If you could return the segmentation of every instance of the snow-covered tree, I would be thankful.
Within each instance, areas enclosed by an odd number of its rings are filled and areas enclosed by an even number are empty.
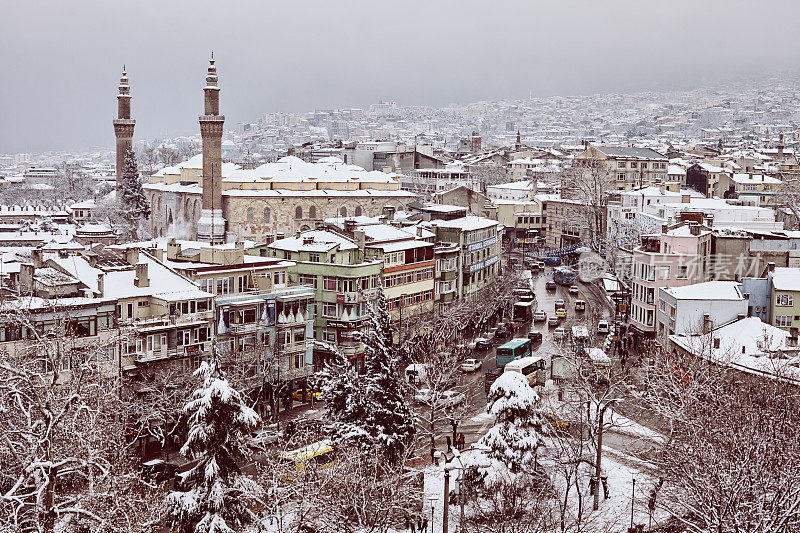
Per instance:
[[[539,400],[538,394],[532,389],[525,377],[517,372],[504,372],[493,384],[489,392],[490,411],[496,418],[496,423],[480,441],[481,445],[488,448],[487,455],[492,459],[501,463],[512,473],[533,472],[538,448],[542,443],[541,438],[536,428],[542,422],[537,411]]]
[[[371,446],[383,453],[390,462],[395,462],[412,438],[415,431],[413,415],[405,401],[403,393],[403,384],[398,377],[393,345],[391,320],[382,289],[378,291],[374,301],[368,305],[369,329],[362,337],[365,348],[364,375],[357,375],[343,356],[337,354],[321,376],[324,392],[328,401],[328,414],[336,424],[334,428],[340,439],[358,442]]]
[[[143,190],[135,155],[132,150],[128,150],[125,157],[121,185],[118,191],[117,199],[120,216],[124,220],[129,238],[136,240],[138,235],[138,227],[141,220],[150,218],[151,212],[150,204]]]
[[[167,499],[167,520],[174,529],[183,532],[224,533],[239,531],[255,521],[256,517],[247,506],[248,500],[260,492],[256,484],[241,473],[237,461],[246,457],[245,439],[259,421],[258,415],[246,405],[242,395],[231,387],[220,368],[215,347],[209,362],[203,362],[195,374],[204,381],[184,408],[189,415],[190,431],[180,453],[189,459],[198,459],[198,463],[183,476],[183,481],[192,488],[186,492],[172,492]]]

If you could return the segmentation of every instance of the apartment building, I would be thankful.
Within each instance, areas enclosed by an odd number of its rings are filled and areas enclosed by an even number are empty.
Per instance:
[[[438,220],[427,223],[427,227],[435,234],[437,243],[450,243],[457,244],[460,250],[459,262],[461,269],[461,273],[457,280],[457,292],[458,298],[475,298],[479,291],[495,282],[500,267],[499,262],[501,250],[501,226],[495,221],[477,216],[467,216],[451,220]]]
[[[313,230],[251,249],[250,253],[287,260],[296,263],[288,269],[291,280],[312,288],[316,305],[314,316],[314,338],[319,341],[334,344],[358,369],[363,366],[364,345],[358,337],[367,325],[367,305],[380,286],[383,263],[376,259],[364,259],[364,250],[351,240],[337,233],[323,230]],[[314,346],[314,363],[316,368],[321,368],[326,358],[330,357],[330,352],[319,346]]]
[[[737,198],[744,203],[748,205],[771,208],[777,206],[775,195],[779,186],[782,183],[780,179],[760,174],[752,174],[736,173],[730,178]]]
[[[657,235],[642,236],[641,245],[633,250],[630,323],[633,329],[643,335],[651,336],[655,333],[658,301],[658,290],[663,287],[677,287],[708,281],[711,241],[711,231],[695,222],[675,227]]]
[[[663,345],[667,345],[668,337],[675,334],[698,334],[725,325],[747,315],[747,300],[742,293],[737,282],[729,281],[708,281],[708,282],[676,287],[661,287],[658,291],[658,308],[657,315],[658,327],[657,334]]]
[[[574,157],[577,164],[583,162],[599,165],[608,175],[613,176],[616,190],[629,190],[654,185],[665,184],[669,182],[668,166],[669,160],[665,155],[650,148],[596,145],[590,145],[586,150]]]

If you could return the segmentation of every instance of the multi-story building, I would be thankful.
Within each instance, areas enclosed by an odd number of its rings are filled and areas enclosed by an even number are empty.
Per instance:
[[[709,198],[717,196],[721,198],[727,193],[730,197],[729,191],[731,183],[731,170],[720,165],[718,161],[705,161],[707,162],[698,163],[687,168],[686,173],[686,186],[695,190]]]
[[[668,167],[669,161],[666,156],[652,149],[648,148],[596,145],[590,145],[585,151],[575,156],[576,163],[587,162],[597,165],[611,177],[616,185],[616,190],[628,190],[653,185],[667,184],[669,180]]]
[[[696,334],[725,325],[747,315],[747,300],[740,291],[738,282],[728,281],[710,281],[703,283],[673,287],[663,287],[658,289],[658,309],[657,313],[658,323],[657,336],[666,346],[669,335],[680,334]]]
[[[775,201],[775,194],[782,181],[777,178],[766,176],[762,174],[749,174],[735,173],[731,178],[736,196],[741,201],[749,205],[753,205],[763,207],[775,207],[779,204]]]
[[[333,344],[359,368],[363,365],[364,346],[359,339],[359,334],[367,324],[367,305],[380,286],[383,263],[376,259],[365,259],[364,249],[342,235],[330,231],[312,230],[251,249],[249,253],[291,261],[295,263],[289,270],[290,279],[314,289],[316,307],[314,329],[315,338],[319,341]],[[314,363],[319,368],[330,354],[322,347],[314,346]]]
[[[287,390],[306,389],[313,374],[313,350],[312,346],[315,302],[313,288],[290,282],[289,270],[296,264],[288,260],[256,257],[246,254],[242,244],[217,246],[204,243],[181,242],[171,239],[166,244],[166,263],[186,276],[215,298],[214,332],[219,349],[232,364],[249,364],[252,368],[253,389],[260,390],[266,377],[266,394],[257,405],[262,414],[266,414],[268,406],[275,405],[273,394],[283,386]]]
[[[450,243],[457,244],[460,250],[460,256],[458,260],[461,272],[457,279],[457,292],[458,298],[475,298],[480,290],[494,283],[499,271],[500,266],[499,262],[501,250],[501,226],[495,221],[477,216],[468,216],[451,220],[437,220],[427,223],[427,227],[436,235],[435,239],[437,243]]]
[[[711,241],[711,232],[698,224],[691,223],[678,226],[657,235],[642,236],[641,245],[633,250],[630,325],[638,332],[645,335],[651,335],[655,332],[658,301],[658,290],[663,287],[678,287],[708,281]]]
[[[797,332],[800,325],[800,268],[783,268],[778,267],[767,273],[770,281],[770,323],[774,326],[790,332]]]

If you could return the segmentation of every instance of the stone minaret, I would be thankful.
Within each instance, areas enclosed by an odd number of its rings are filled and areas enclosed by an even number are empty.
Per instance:
[[[197,235],[199,240],[214,243],[225,243],[226,222],[223,216],[222,205],[222,181],[221,169],[222,163],[221,148],[224,118],[219,112],[220,89],[217,84],[218,78],[212,53],[204,90],[204,114],[199,117],[202,141],[203,168],[202,181],[202,213],[198,223]]]
[[[118,189],[121,183],[125,156],[128,150],[132,149],[132,141],[135,123],[135,119],[131,119],[131,101],[130,88],[126,71],[124,65],[120,81],[118,97],[118,117],[113,122],[116,138],[116,181]]]

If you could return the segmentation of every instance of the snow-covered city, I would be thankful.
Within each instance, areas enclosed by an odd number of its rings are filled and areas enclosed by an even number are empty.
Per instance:
[[[109,2],[80,0],[5,7],[0,42],[9,53],[0,92],[0,433],[0,531],[15,533],[646,533],[800,533],[800,72],[799,5],[774,2],[643,3],[617,0],[589,5],[545,2],[311,3]]]

